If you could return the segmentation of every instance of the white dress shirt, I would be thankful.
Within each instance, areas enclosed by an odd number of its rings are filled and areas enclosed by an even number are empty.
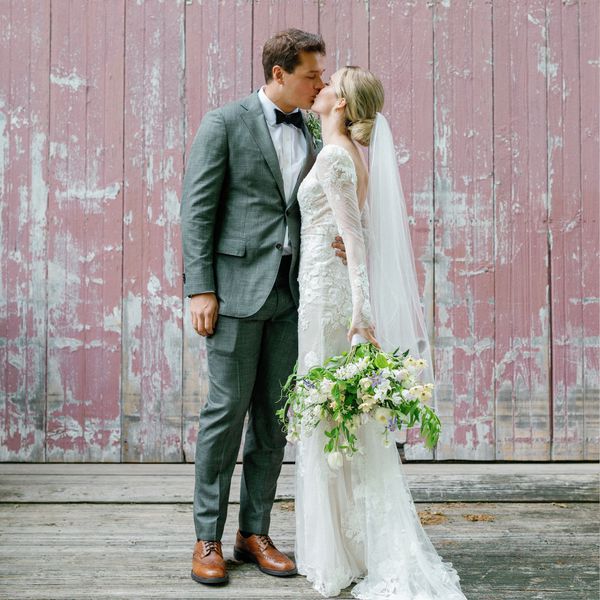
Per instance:
[[[307,153],[306,140],[302,131],[295,126],[287,123],[276,124],[275,109],[280,110],[266,95],[263,87],[257,93],[262,106],[268,128],[277,156],[283,181],[286,203],[292,194],[306,158]],[[289,242],[288,229],[286,224],[283,254],[291,254],[292,250]]]

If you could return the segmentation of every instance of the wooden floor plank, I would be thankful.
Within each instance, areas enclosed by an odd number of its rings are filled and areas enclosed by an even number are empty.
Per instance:
[[[415,501],[428,502],[482,502],[486,501],[503,502],[566,502],[598,502],[600,491],[600,477],[598,464],[491,464],[487,465],[450,463],[438,464],[413,463],[402,466]],[[32,465],[0,464],[0,502],[78,503],[82,502],[135,503],[154,503],[158,502],[187,503],[191,501],[193,490],[193,465]],[[277,498],[281,500],[294,498],[294,464],[284,464],[278,484]],[[241,466],[237,464],[232,482],[230,502],[239,502]]]
[[[293,598],[320,599],[302,577],[282,580],[261,574],[253,566],[236,564],[232,557],[232,542],[235,534],[238,506],[231,504],[224,539],[225,557],[230,561],[231,585],[213,589],[195,584],[189,576],[193,539],[192,506],[182,504],[7,504],[0,505],[0,597],[13,599],[142,598],[289,599]],[[460,574],[464,592],[470,600],[592,600],[598,590],[598,506],[589,503],[438,503],[416,505],[421,514],[439,513],[440,523],[425,525],[427,533],[444,559],[452,562]],[[272,535],[283,551],[293,553],[293,502],[277,502],[273,510]],[[470,521],[468,514],[493,520]],[[350,598],[350,591],[346,590],[340,597]]]

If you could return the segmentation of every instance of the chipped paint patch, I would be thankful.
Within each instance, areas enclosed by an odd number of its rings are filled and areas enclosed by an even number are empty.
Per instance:
[[[63,87],[67,87],[74,91],[78,91],[82,87],[87,85],[86,79],[80,76],[74,71],[66,75],[54,73],[51,73],[50,78],[51,83]]]

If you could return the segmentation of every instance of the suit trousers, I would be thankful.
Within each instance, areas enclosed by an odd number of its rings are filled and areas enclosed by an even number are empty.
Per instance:
[[[209,385],[207,405],[201,411],[195,461],[194,519],[197,538],[204,540],[221,540],[226,520],[231,480],[240,446],[245,416],[249,417],[244,443],[239,522],[240,530],[258,534],[268,534],[271,512],[286,445],[285,433],[274,411],[281,407],[281,388],[292,371],[297,358],[298,320],[297,310],[288,283],[290,260],[284,256],[277,280],[264,305],[252,316],[240,319],[220,314],[214,334],[206,339]]]

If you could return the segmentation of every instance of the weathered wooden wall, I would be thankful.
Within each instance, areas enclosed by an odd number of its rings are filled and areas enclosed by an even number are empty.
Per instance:
[[[587,460],[599,457],[599,275],[598,271],[600,4],[597,0],[129,0],[0,0],[0,171],[1,211],[0,374],[0,459],[18,461],[177,461],[193,459],[198,413],[207,390],[204,346],[183,314],[178,216],[182,174],[187,150],[203,114],[210,108],[243,96],[262,84],[261,44],[272,33],[291,25],[322,33],[328,45],[328,73],[345,64],[369,65],[383,80],[413,227],[413,241],[435,355],[443,436],[433,458],[487,460]],[[411,431],[408,457],[431,458]]]

